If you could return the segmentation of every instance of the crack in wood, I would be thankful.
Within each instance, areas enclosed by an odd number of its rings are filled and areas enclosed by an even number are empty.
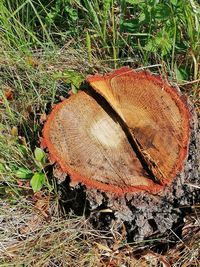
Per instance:
[[[161,180],[156,176],[152,170],[152,168],[157,168],[157,171],[164,177],[163,173],[159,169],[155,161],[149,156],[147,156],[147,154],[140,143],[136,138],[134,138],[125,122],[119,115],[111,106],[105,99],[105,98],[88,86],[85,92],[95,100],[114,121],[118,123],[125,134],[130,145],[133,150],[136,154],[136,155],[144,169],[147,172],[149,179],[158,184],[161,185],[163,184]]]

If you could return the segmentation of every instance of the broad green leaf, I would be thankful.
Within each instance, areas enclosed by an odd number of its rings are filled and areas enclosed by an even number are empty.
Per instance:
[[[139,17],[139,21],[141,22],[145,20],[145,13],[142,12]]]
[[[32,171],[28,169],[21,167],[16,171],[15,176],[21,179],[30,179],[33,175]]]
[[[43,186],[45,183],[45,174],[40,172],[36,172],[33,176],[30,182],[32,188],[34,192],[36,192],[40,191],[40,190]]]
[[[171,3],[176,6],[178,1],[179,0],[171,0]]]
[[[35,159],[39,162],[44,163],[45,163],[45,152],[40,148],[36,147],[35,151],[34,152]]]
[[[130,20],[126,21],[126,20],[121,22],[121,25],[120,25],[123,31],[133,33],[137,32],[138,33],[139,20],[137,19],[134,19]]]
[[[184,81],[184,80],[188,80],[188,76],[186,71],[184,71],[186,70],[180,67],[180,68],[175,67],[176,79],[177,77],[178,82],[180,82],[180,83]]]
[[[165,4],[158,4],[155,9],[154,12],[155,12],[154,15],[157,20],[168,20],[171,14],[171,10],[170,7]]]

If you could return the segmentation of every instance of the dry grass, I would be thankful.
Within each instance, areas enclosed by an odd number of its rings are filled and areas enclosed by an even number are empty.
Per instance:
[[[0,210],[0,217],[1,221],[0,232],[0,240],[1,266],[88,266],[108,266],[107,263],[117,261],[121,264],[130,261],[135,262],[136,260],[132,257],[125,254],[122,256],[117,249],[113,250],[106,245],[106,241],[114,239],[105,232],[94,230],[84,217],[76,217],[71,215],[66,218],[54,215],[45,216],[44,209],[43,213],[34,206],[32,201],[25,201],[25,199],[16,205],[11,205],[5,201],[2,201],[2,206]],[[50,208],[49,212],[55,211],[55,206]],[[120,238],[119,233],[112,233],[114,234]],[[41,201],[44,202],[44,197]]]
[[[193,214],[185,218],[185,225],[183,229],[183,239],[178,242],[175,247],[169,250],[163,255],[155,253],[145,246],[145,241],[143,244],[130,246],[126,242],[122,234],[115,232],[109,233],[95,230],[84,216],[79,217],[71,215],[64,217],[58,215],[58,207],[55,199],[50,201],[49,197],[45,196],[40,193],[30,200],[24,198],[14,205],[2,199],[0,205],[0,251],[1,257],[0,262],[0,266],[68,266],[72,267],[83,266],[131,266],[172,266],[176,267],[181,266],[198,266],[200,228],[199,215],[200,209],[196,207]]]
[[[200,216],[199,218],[200,212],[200,207],[198,206],[193,208],[194,212],[191,214],[185,217],[184,222],[184,226],[182,230],[182,239],[179,239],[179,241],[174,248],[170,249],[167,253],[168,257],[170,258],[173,263],[173,267],[184,266],[199,266],[200,254],[199,256],[200,248]]]
[[[88,262],[97,262],[96,251],[94,243],[98,236],[99,233],[88,227],[87,222],[83,217],[73,217],[65,219],[55,215],[48,219],[43,215],[33,206],[33,202],[28,201],[23,203],[23,200],[21,203],[14,206],[4,202],[1,211],[1,226],[0,230],[1,234],[1,262],[2,266],[7,264],[15,266],[22,266],[23,264],[26,266],[84,266]]]

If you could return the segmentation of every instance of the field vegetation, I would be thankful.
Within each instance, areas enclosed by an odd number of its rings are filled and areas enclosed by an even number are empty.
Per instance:
[[[185,240],[180,239],[164,253],[149,250],[161,240],[154,240],[128,244],[122,233],[103,233],[92,228],[84,214],[78,216],[72,213],[66,214],[63,208],[59,185],[54,177],[46,152],[40,148],[40,138],[44,120],[54,104],[60,102],[70,90],[75,94],[88,74],[103,73],[122,66],[128,65],[137,70],[148,70],[179,86],[182,92],[188,96],[199,114],[200,94],[200,8],[198,1],[189,0],[87,0],[0,0],[0,223],[0,266],[141,266],[168,266],[168,261],[173,266],[198,266],[199,231],[190,231],[200,227],[198,206],[192,207],[193,212],[187,217],[185,228]],[[114,245],[109,247],[104,240],[114,239]]]

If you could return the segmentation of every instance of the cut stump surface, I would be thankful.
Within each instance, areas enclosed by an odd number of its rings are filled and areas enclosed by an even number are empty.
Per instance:
[[[85,184],[89,188],[94,188],[120,195],[133,192],[144,191],[156,193],[162,190],[165,186],[170,184],[180,171],[183,166],[188,150],[190,130],[190,115],[187,103],[183,100],[177,89],[171,87],[164,81],[146,72],[136,72],[128,68],[123,68],[105,76],[96,75],[87,77],[87,80],[91,87],[92,93],[81,91],[61,103],[56,105],[48,118],[43,130],[43,143],[48,148],[51,158],[61,167],[62,171],[70,175],[71,179]]]

